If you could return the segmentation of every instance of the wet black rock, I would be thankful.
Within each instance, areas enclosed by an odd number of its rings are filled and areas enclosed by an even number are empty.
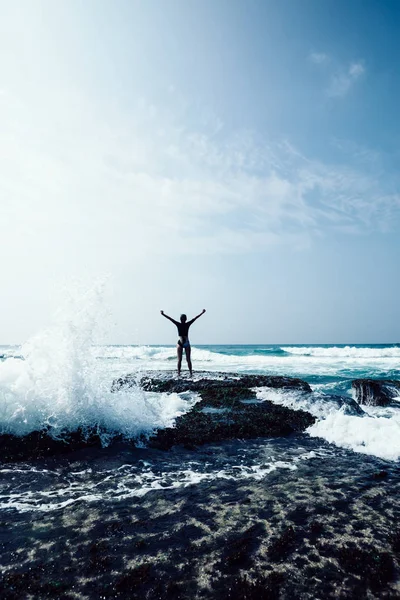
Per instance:
[[[216,588],[214,591],[213,597],[223,600],[276,600],[281,597],[280,593],[280,589],[285,580],[285,574],[281,572],[273,572],[267,575],[263,572],[252,581],[245,575],[237,575],[231,579],[222,579],[222,581],[216,583]]]
[[[183,444],[189,447],[220,440],[285,435],[303,430],[314,422],[314,418],[302,411],[294,411],[265,402],[261,403],[257,402],[253,387],[266,386],[276,388],[295,390],[305,393],[312,391],[307,383],[299,379],[258,375],[243,375],[199,372],[193,379],[183,377],[178,379],[172,371],[143,376],[139,382],[144,390],[158,392],[177,393],[193,391],[201,393],[201,402],[197,403],[189,413],[177,419],[175,427],[159,431],[150,441],[153,446],[166,449],[176,444]],[[51,434],[50,428],[33,432],[23,437],[7,434],[0,435],[0,461],[4,462],[55,455],[90,447],[101,447],[100,430],[96,427],[91,431],[81,429],[71,432],[65,432],[56,439]],[[132,374],[114,381],[112,389],[114,391],[139,385],[136,378]],[[113,442],[121,441],[121,436],[113,436]],[[247,400],[254,404],[246,404]]]
[[[278,406],[268,401],[257,402],[255,391],[241,384],[225,386],[224,381],[219,381],[218,384],[203,388],[200,393],[201,400],[186,414],[176,419],[175,427],[161,430],[150,440],[150,445],[162,449],[167,449],[179,444],[191,448],[206,443],[231,439],[246,439],[260,437],[275,437],[303,431],[315,422],[315,417],[304,411],[295,411],[282,406]]]
[[[223,440],[278,436],[304,431],[309,426],[315,422],[314,417],[303,411],[294,411],[284,407],[275,405],[268,401],[258,402],[253,388],[264,387],[308,393],[312,391],[308,383],[299,379],[286,377],[251,374],[241,375],[234,373],[208,372],[204,371],[196,372],[193,378],[183,376],[178,378],[175,371],[150,372],[140,377],[129,375],[113,381],[112,391],[116,392],[125,388],[140,386],[143,390],[161,393],[172,393],[195,392],[199,393],[201,400],[187,413],[177,419],[174,427],[158,431],[150,440],[150,445],[162,449],[167,449],[179,444],[191,448],[205,443]]]
[[[273,540],[269,547],[268,551],[268,555],[271,560],[275,562],[281,561],[286,558],[294,551],[298,534],[292,526],[288,526],[288,527],[284,529],[278,537]]]
[[[324,394],[324,395],[317,396],[319,400],[322,400],[327,403],[331,403],[333,405],[338,409],[343,409],[344,414],[353,416],[365,416],[366,414],[357,402],[353,399],[347,396],[333,395]]]
[[[352,383],[352,387],[355,392],[357,402],[364,405],[371,406],[387,406],[393,403],[394,398],[400,395],[400,381],[391,380],[356,379]]]
[[[123,594],[123,597],[128,597],[141,586],[148,583],[151,578],[152,565],[145,563],[132,569],[127,570],[124,574],[118,577],[115,584],[115,590],[118,595]]]
[[[54,439],[47,430],[39,431],[35,431],[23,437],[7,434],[0,435],[0,461],[6,462],[31,458],[38,458],[51,455],[55,455],[73,451],[89,447],[101,447],[101,441],[97,432],[84,432],[80,428],[76,431],[67,433],[62,439]]]
[[[45,564],[40,563],[29,569],[29,572],[13,572],[5,573],[0,580],[0,596],[5,600],[18,600],[21,598],[67,598],[65,594],[69,589],[69,581],[58,579],[58,573],[53,579],[51,573]],[[47,581],[44,577],[45,572],[49,575]]]
[[[357,575],[370,585],[372,589],[380,589],[384,585],[393,580],[395,576],[395,566],[392,556],[387,552],[380,551],[368,545],[363,548],[359,548],[353,543],[348,543],[347,545],[340,547],[337,551],[338,562],[345,573],[352,573]]]
[[[309,393],[312,391],[308,383],[300,379],[280,376],[272,376],[252,374],[242,375],[231,373],[212,372],[202,371],[196,372],[193,378],[187,378],[185,377],[177,378],[175,371],[162,371],[145,375],[139,378],[135,375],[128,375],[115,380],[112,385],[112,390],[117,391],[123,388],[140,385],[145,391],[164,392],[172,393],[173,392],[180,393],[186,391],[199,391],[218,388],[222,385],[226,388],[229,387],[235,388],[239,386],[248,388],[255,387],[266,387],[300,391]]]
[[[235,572],[239,567],[243,568],[251,564],[252,556],[260,545],[262,538],[265,537],[265,525],[262,523],[256,523],[243,532],[239,535],[226,540],[225,547],[221,559],[221,568],[231,567]]]

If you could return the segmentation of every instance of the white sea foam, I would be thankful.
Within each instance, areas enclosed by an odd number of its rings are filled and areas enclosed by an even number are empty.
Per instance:
[[[340,410],[329,415],[324,419],[317,422],[307,430],[310,436],[323,438],[329,442],[341,447],[353,450],[357,452],[376,456],[388,460],[398,460],[400,456],[400,412],[390,418],[379,416],[370,416],[362,418],[343,414]]]
[[[153,491],[183,488],[205,482],[212,482],[218,480],[252,480],[261,481],[277,470],[295,471],[301,461],[325,457],[324,452],[307,451],[295,456],[291,456],[286,460],[276,460],[273,456],[260,463],[246,465],[242,464],[227,464],[208,471],[200,468],[206,466],[194,461],[178,470],[161,471],[142,461],[134,465],[127,464],[111,471],[105,471],[95,477],[90,469],[74,474],[74,481],[66,481],[54,487],[45,482],[33,491],[27,488],[20,491],[11,490],[0,494],[0,510],[16,509],[20,512],[32,511],[47,512],[61,509],[75,503],[89,503],[97,501],[120,500],[143,496]],[[32,478],[32,469],[19,469],[19,473],[27,477],[29,483]],[[50,471],[35,472],[37,482],[43,475],[48,476]],[[55,477],[59,477],[59,473],[52,473]],[[0,469],[0,474],[7,471]]]
[[[269,400],[274,403],[296,410],[304,410],[309,412],[317,418],[317,422],[306,430],[311,437],[319,437],[340,447],[388,460],[398,460],[400,456],[400,409],[395,407],[362,407],[365,414],[362,416],[346,414],[346,407],[338,408],[336,401],[319,394],[306,394],[265,388],[257,390],[257,397],[261,400]]]
[[[338,347],[334,346],[324,347],[309,346],[299,347],[294,347],[282,346],[281,349],[288,353],[299,356],[318,357],[341,358],[359,358],[364,359],[387,358],[400,358],[400,347],[395,346],[391,347],[378,348],[374,347],[360,347],[352,346]]]
[[[318,419],[324,419],[333,414],[340,412],[347,415],[354,415],[358,418],[362,418],[366,416],[367,412],[349,397],[325,394],[318,391],[311,393],[306,393],[294,390],[274,389],[263,387],[265,388],[254,388],[258,401],[263,401],[267,400],[294,410],[303,410],[308,412]]]
[[[96,358],[93,342],[96,334],[97,324],[95,317],[99,298],[98,290],[94,289],[83,297],[68,299],[68,306],[59,311],[53,325],[28,341],[20,350],[23,359],[9,358],[0,362],[0,433],[23,435],[48,427],[50,435],[57,437],[70,430],[97,428],[105,444],[109,436],[118,433],[131,437],[149,433],[156,428],[171,425],[176,417],[190,408],[196,399],[194,395],[191,401],[176,394],[165,395],[146,393],[137,388],[112,394],[110,374]]]
[[[91,502],[117,498],[121,500],[136,497],[141,497],[152,491],[174,489],[196,485],[205,481],[213,481],[221,479],[232,480],[240,480],[247,479],[262,480],[270,473],[279,469],[297,470],[297,465],[284,461],[277,461],[267,465],[233,466],[228,469],[221,469],[211,472],[201,472],[191,469],[183,469],[179,471],[157,474],[150,469],[145,472],[130,475],[119,481],[112,475],[108,476],[110,483],[107,489],[98,490],[99,484],[91,484],[86,481],[81,485],[71,485],[62,489],[47,491],[15,493],[0,496],[0,510],[13,508],[21,512],[32,510],[47,512],[63,508],[77,502]],[[100,483],[103,488],[107,478]]]

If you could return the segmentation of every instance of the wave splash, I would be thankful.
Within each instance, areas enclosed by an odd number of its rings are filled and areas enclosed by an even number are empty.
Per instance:
[[[56,315],[52,325],[26,342],[19,350],[20,358],[10,357],[0,362],[0,434],[26,435],[34,431],[46,430],[48,434],[56,439],[62,439],[66,432],[81,430],[88,433],[94,430],[99,434],[104,445],[116,434],[130,438],[149,434],[157,428],[170,426],[177,416],[187,411],[194,404],[175,394],[165,395],[144,393],[139,387],[116,393],[110,391],[110,377],[96,358],[95,342],[99,332],[102,297],[101,290],[97,287],[83,294],[70,295]]]

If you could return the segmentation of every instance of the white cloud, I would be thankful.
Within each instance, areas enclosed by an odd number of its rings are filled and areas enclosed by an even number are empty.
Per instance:
[[[350,76],[354,79],[356,79],[365,73],[365,67],[360,63],[353,63],[351,64],[350,64],[348,72],[349,72],[349,76]]]
[[[330,97],[345,97],[355,83],[365,74],[365,67],[359,62],[352,62],[346,69],[339,68],[337,72],[331,76],[331,80],[327,92]]]
[[[126,38],[115,44],[103,37],[90,8],[85,15],[70,8],[71,3],[46,3],[46,11],[38,11],[27,1],[22,8],[8,9],[5,35],[1,38],[0,67],[5,94],[0,95],[0,233],[3,249],[1,310],[4,330],[9,325],[9,339],[22,339],[23,322],[36,323],[54,279],[111,273],[120,287],[121,305],[126,306],[125,339],[130,339],[132,308],[145,307],[169,295],[179,303],[187,293],[196,303],[200,295],[223,303],[227,298],[213,289],[226,276],[222,266],[211,275],[215,262],[229,266],[232,273],[241,261],[222,259],[217,255],[262,254],[266,264],[271,248],[276,257],[283,246],[299,249],[312,246],[316,238],[340,231],[355,234],[396,227],[400,203],[397,182],[389,179],[371,156],[367,165],[346,156],[342,164],[326,164],[305,155],[286,140],[260,139],[249,131],[227,131],[219,115],[207,114],[197,94],[196,108],[179,92],[185,72],[178,67],[168,73],[159,73],[163,41],[152,55],[157,36],[133,35],[129,25]],[[309,57],[323,78],[341,74],[334,95],[345,95],[365,74],[362,62],[353,62],[342,69],[330,55],[318,53]],[[150,102],[138,99],[143,93],[154,99]],[[198,282],[201,265],[204,279]],[[232,123],[232,115],[226,114],[226,121]],[[214,81],[206,77],[210,89]],[[258,283],[259,269],[253,280]]]
[[[392,225],[400,205],[399,197],[387,181],[374,171],[371,165],[353,167],[323,164],[307,157],[287,142],[277,143],[258,140],[248,132],[215,138],[213,124],[209,131],[196,132],[174,121],[169,113],[142,101],[124,121],[97,117],[92,108],[81,101],[79,112],[68,113],[66,103],[57,109],[65,118],[58,124],[53,114],[35,123],[29,117],[32,108],[28,105],[6,103],[2,112],[6,134],[0,141],[0,181],[1,207],[0,232],[3,242],[28,261],[41,261],[55,265],[64,262],[74,265],[117,265],[133,255],[138,259],[155,255],[167,255],[258,252],[277,244],[308,246],[315,235],[331,230],[382,230]]]
[[[329,58],[327,54],[323,53],[314,53],[316,52],[309,54],[309,60],[314,63],[317,64],[326,64],[329,60]]]
[[[308,56],[310,61],[317,65],[323,66],[324,70],[329,77],[329,81],[326,92],[329,97],[338,97],[337,98],[346,96],[355,83],[366,73],[366,69],[362,61],[353,61],[348,64],[341,64],[324,53],[312,53]]]

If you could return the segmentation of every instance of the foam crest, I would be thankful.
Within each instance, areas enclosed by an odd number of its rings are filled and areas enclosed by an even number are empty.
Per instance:
[[[71,295],[57,315],[52,326],[30,339],[20,350],[23,359],[9,358],[0,362],[0,433],[11,433],[17,435],[25,435],[36,430],[49,429],[49,434],[55,437],[62,436],[64,432],[81,428],[84,432],[97,429],[105,443],[116,433],[131,437],[143,434],[148,434],[156,428],[171,425],[175,417],[189,409],[195,400],[189,401],[175,394],[165,395],[145,393],[138,388],[114,393],[110,391],[110,374],[96,358],[96,352],[93,343],[99,330],[98,317],[101,322],[101,291],[95,288],[84,294]]]
[[[271,353],[256,352],[252,349],[246,350],[239,347],[228,347],[224,352],[218,351],[220,347],[208,348],[192,346],[192,358],[195,370],[238,372],[267,372],[279,375],[301,377],[339,376],[344,378],[371,377],[395,378],[399,376],[399,359],[396,355],[398,348],[375,349],[371,348],[356,349],[361,355],[365,350],[365,355],[344,356],[344,348],[312,348],[316,351],[324,351],[320,356],[317,352],[313,355],[307,354],[309,347],[295,348],[296,353],[285,352]],[[176,359],[176,346],[123,346],[115,347],[109,346],[97,349],[98,360],[105,360],[113,367],[115,377],[131,372],[150,369],[160,370],[171,369]]]
[[[257,398],[262,401],[267,400],[294,410],[303,410],[308,412],[319,419],[324,419],[333,412],[337,412],[338,408],[338,402],[322,394],[317,393],[313,394],[307,394],[297,391],[292,391],[266,388],[255,389]]]
[[[296,347],[286,347],[281,347],[281,349],[290,354],[300,356],[338,358],[359,358],[363,359],[400,358],[400,347],[396,346],[380,348],[374,347],[360,347],[352,346],[338,347],[334,346],[326,347],[316,347],[312,346]]]

